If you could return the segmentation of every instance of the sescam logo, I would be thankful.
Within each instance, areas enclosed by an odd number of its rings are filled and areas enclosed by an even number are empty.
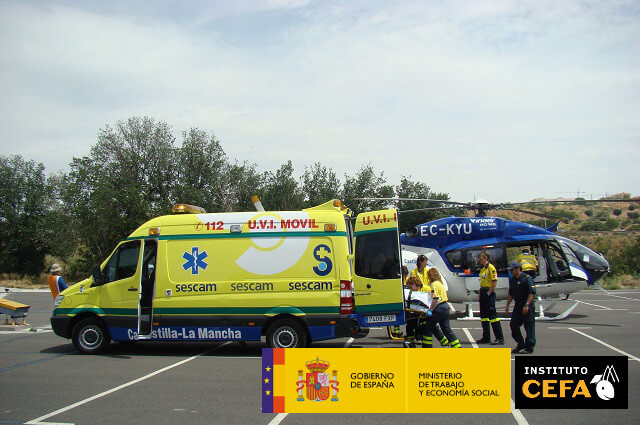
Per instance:
[[[298,370],[298,377],[297,386],[298,396],[297,401],[305,401],[303,390],[306,385],[306,399],[318,402],[328,400],[331,392],[331,401],[338,401],[337,395],[338,391],[337,370],[332,370],[332,379],[330,380],[330,374],[326,372],[331,363],[318,359],[306,362],[306,366],[310,372],[306,374],[306,380],[303,380],[303,370]]]
[[[628,359],[624,356],[577,357],[559,356],[546,356],[544,357],[516,357],[515,404],[517,409],[536,408],[561,409],[582,408],[626,409],[628,405]]]
[[[313,267],[315,273],[320,276],[326,276],[331,272],[332,268],[332,262],[327,254],[331,253],[331,249],[325,244],[320,244],[314,249],[313,254],[314,258],[320,263],[318,265]]]

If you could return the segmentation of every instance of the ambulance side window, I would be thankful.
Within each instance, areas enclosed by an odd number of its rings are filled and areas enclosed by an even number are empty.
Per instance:
[[[396,279],[401,276],[397,234],[395,230],[393,231],[387,231],[363,234],[356,237],[355,270],[356,275],[367,278],[376,279]]]
[[[107,282],[111,282],[127,278],[133,276],[136,272],[140,247],[140,241],[132,241],[121,245],[108,262],[105,268],[106,274]]]

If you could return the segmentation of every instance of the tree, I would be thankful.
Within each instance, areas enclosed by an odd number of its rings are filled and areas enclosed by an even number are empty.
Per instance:
[[[43,164],[32,161],[25,161],[21,156],[5,157],[0,155],[0,184],[2,188],[0,192],[0,268],[3,272],[36,275],[44,270],[44,257],[53,242],[47,237],[44,227],[47,208],[48,195]]]
[[[260,173],[256,169],[256,165],[245,162],[241,164],[237,163],[229,165],[228,169],[225,175],[226,187],[223,211],[250,211],[255,209],[250,198],[254,195],[262,196],[264,193],[265,175]]]
[[[226,192],[228,181],[226,174],[228,167],[228,162],[225,154],[219,142],[214,135],[209,136],[206,132],[193,128],[188,132],[183,132],[183,144],[176,152],[176,177],[173,198],[176,203],[186,203],[200,206],[210,212],[224,210]]]
[[[318,162],[316,162],[312,167],[305,167],[305,171],[302,177],[302,189],[305,199],[305,207],[311,207],[316,206],[339,197],[341,189],[341,184],[334,171]]]
[[[378,175],[373,168],[371,164],[367,164],[360,169],[354,176],[345,175],[345,182],[343,188],[342,198],[346,206],[353,210],[356,214],[366,211],[377,210],[391,207],[394,203],[390,201],[381,200],[359,200],[356,198],[389,198],[394,196],[394,191],[392,186],[387,184],[383,171]]]
[[[293,176],[293,167],[291,161],[287,161],[275,172],[267,172],[265,176],[265,183],[263,204],[266,210],[297,210],[302,208],[304,203],[304,196],[296,181]]]
[[[90,156],[73,159],[70,165],[71,169],[64,184],[63,199],[72,216],[79,240],[88,248],[85,252],[95,262],[103,261],[118,242],[143,223],[154,216],[170,212],[172,204],[171,197],[174,181],[174,138],[167,124],[146,117],[140,118],[135,117],[117,123],[114,129],[108,125],[99,131],[97,144],[92,147]]]
[[[399,226],[400,232],[404,232],[420,224],[439,218],[457,213],[457,209],[450,209],[440,208],[440,203],[435,203],[420,201],[399,201],[398,206],[400,211],[399,218]],[[402,175],[400,184],[395,187],[395,193],[398,198],[422,198],[431,199],[448,200],[449,196],[444,193],[436,193],[431,191],[427,184],[420,182],[414,182]],[[436,209],[402,213],[403,210],[421,209],[422,208],[438,208]]]

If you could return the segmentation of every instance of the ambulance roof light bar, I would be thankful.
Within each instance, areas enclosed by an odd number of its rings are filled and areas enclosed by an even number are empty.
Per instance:
[[[205,209],[197,206],[186,204],[177,204],[173,206],[172,211],[175,214],[184,214],[182,213],[191,214],[201,214],[206,213]]]

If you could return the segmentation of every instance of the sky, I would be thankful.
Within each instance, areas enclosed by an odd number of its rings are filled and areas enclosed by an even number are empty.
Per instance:
[[[17,155],[43,163],[49,173],[67,170],[71,158],[87,155],[100,129],[133,116],[150,116],[171,126],[179,145],[182,132],[194,126],[217,136],[229,158],[256,163],[261,171],[274,170],[290,159],[298,174],[318,160],[344,178],[369,162],[395,185],[404,174],[460,201],[482,198],[493,202],[524,201],[538,197],[602,196],[620,191],[640,195],[640,1],[309,1],[303,0],[146,2],[0,1],[0,155]]]

